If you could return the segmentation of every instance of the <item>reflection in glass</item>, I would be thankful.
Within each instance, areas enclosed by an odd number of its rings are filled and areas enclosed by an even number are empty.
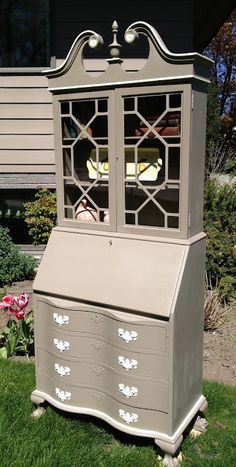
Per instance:
[[[104,180],[108,180],[109,176],[109,171],[108,152],[108,148],[101,147],[97,146],[97,147],[92,149],[89,157],[87,160],[87,165],[89,177],[91,180],[100,179]]]
[[[64,212],[64,214],[65,218],[72,219],[73,219],[73,212],[72,208],[69,208],[65,207]]]
[[[70,109],[69,102],[68,102],[64,101],[66,102],[61,102],[61,114],[68,114],[70,113]]]
[[[180,166],[181,120],[181,93],[163,94],[124,97],[124,158],[125,180],[125,223],[136,226],[141,225],[166,228],[179,228],[179,188]],[[175,184],[170,184],[170,180],[174,180]]]
[[[145,120],[150,120],[155,121],[166,109],[166,94],[162,94],[158,95],[150,95],[138,97],[138,103],[137,107],[139,114],[145,118]]]
[[[174,108],[181,107],[181,93],[173,93],[175,94],[170,94],[169,97],[169,107]]]
[[[179,218],[177,217],[172,216],[168,216],[168,220],[167,227],[170,228],[179,228]]]
[[[75,122],[72,118],[68,117],[63,117],[62,120],[62,144],[65,145],[69,145],[73,142],[71,140],[75,139],[78,135],[78,128]]]
[[[141,225],[160,227],[165,227],[165,218],[164,213],[160,210],[161,209],[152,202],[150,201],[139,211],[138,216],[138,224]]]
[[[126,180],[152,181],[156,181],[158,177],[158,174],[162,167],[163,161],[159,156],[159,148],[130,147],[125,149],[125,174]]]
[[[159,191],[154,197],[154,198],[158,204],[162,207],[165,212],[170,213],[178,213],[179,211],[179,190],[175,188],[166,188],[164,189]]]
[[[107,112],[108,108],[107,110],[107,99],[101,99],[99,100],[98,101],[98,111],[99,113],[106,112]]]
[[[91,123],[90,122],[91,134],[96,140],[96,138],[100,139],[101,138],[107,138],[108,134],[108,123],[107,116],[105,115],[100,115],[96,117],[95,117]]]
[[[70,176],[72,175],[71,158],[71,150],[67,148],[68,149],[63,149],[63,172],[64,176]]]
[[[169,147],[168,160],[168,178],[170,179],[179,180],[180,176],[180,147]]]
[[[134,109],[135,101],[133,97],[126,97],[128,98],[124,98],[124,110],[127,111],[133,111]]]
[[[80,222],[110,222],[108,189],[109,175],[108,140],[108,100],[104,98],[102,99],[84,99],[61,103],[61,111],[65,113],[61,117],[63,168],[64,182],[64,194],[65,216]]]

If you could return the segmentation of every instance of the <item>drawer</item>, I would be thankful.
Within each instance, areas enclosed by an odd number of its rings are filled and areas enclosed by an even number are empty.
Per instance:
[[[59,330],[83,333],[88,333],[98,338],[105,338],[123,347],[128,348],[147,350],[155,352],[167,352],[167,323],[163,321],[150,318],[145,318],[137,315],[89,306],[75,304],[70,308],[67,301],[65,301],[65,307],[59,306],[64,302],[55,298],[55,303],[45,299],[39,299],[37,309],[37,320],[46,327],[51,326]],[[70,309],[77,307],[77,309]]]
[[[50,354],[41,349],[38,354],[37,361],[38,367],[41,372],[53,377],[59,384],[63,383],[75,386],[86,387],[94,390],[103,391],[106,395],[114,398],[122,403],[138,407],[164,411],[168,412],[168,382],[158,380],[151,378],[141,378],[121,373],[106,365],[100,363],[95,360],[86,359],[66,360]]]
[[[41,372],[37,372],[37,385],[36,389],[43,393],[44,398],[57,407],[67,411],[94,415],[107,421],[112,425],[119,429],[132,433],[132,429],[141,431],[133,433],[142,436],[141,430],[149,430],[148,436],[152,436],[149,431],[162,432],[169,432],[169,416],[165,412],[146,409],[142,409],[124,404],[111,397],[102,391],[85,387],[78,387],[66,384],[62,381],[54,380]]]
[[[86,358],[95,360],[99,363],[103,363],[124,375],[140,376],[157,378],[161,380],[168,381],[168,358],[167,354],[157,354],[140,351],[129,346],[125,349],[117,344],[115,345],[110,341],[104,338],[99,338],[89,334],[81,333],[65,332],[54,328],[50,326],[36,325],[36,349],[43,349],[48,351],[61,358]]]

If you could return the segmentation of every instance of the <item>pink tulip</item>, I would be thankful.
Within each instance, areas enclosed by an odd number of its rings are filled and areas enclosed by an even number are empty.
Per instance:
[[[25,315],[25,313],[22,309],[18,311],[15,311],[15,315],[18,320],[24,319]]]
[[[18,296],[20,297],[15,297],[15,301],[16,305],[21,309],[19,310],[22,310],[27,306],[29,302],[29,298],[27,294],[23,293]]]
[[[10,308],[14,305],[15,301],[15,298],[11,295],[7,295],[3,297],[1,302],[0,303],[0,309],[6,308]],[[10,309],[7,311],[11,311]]]

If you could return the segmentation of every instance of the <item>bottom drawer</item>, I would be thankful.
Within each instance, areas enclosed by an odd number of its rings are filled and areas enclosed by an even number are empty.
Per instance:
[[[43,393],[46,400],[56,406],[69,412],[89,414],[93,415],[106,421],[117,428],[137,435],[155,437],[155,435],[142,433],[142,429],[155,432],[168,432],[169,418],[168,414],[158,411],[147,409],[142,409],[123,404],[113,399],[102,391],[85,388],[66,385],[62,382],[57,381],[43,373],[37,371],[37,390]]]

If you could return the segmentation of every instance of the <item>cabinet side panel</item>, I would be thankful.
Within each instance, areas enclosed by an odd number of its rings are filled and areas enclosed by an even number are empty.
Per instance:
[[[193,115],[191,129],[192,137],[191,137],[190,160],[190,174],[189,174],[191,182],[189,186],[189,201],[190,223],[190,228],[189,235],[192,236],[199,233],[203,230],[203,205],[204,183],[204,171],[205,149],[206,118],[206,111],[207,97],[204,86],[203,90],[201,84],[195,85],[193,91]]]
[[[173,431],[175,431],[184,418],[189,412],[202,394],[202,374],[203,352],[203,321],[204,299],[204,275],[205,253],[205,241],[203,240],[196,243],[190,247],[174,313],[173,317],[173,386],[172,390],[173,398],[173,413],[172,415]]]

